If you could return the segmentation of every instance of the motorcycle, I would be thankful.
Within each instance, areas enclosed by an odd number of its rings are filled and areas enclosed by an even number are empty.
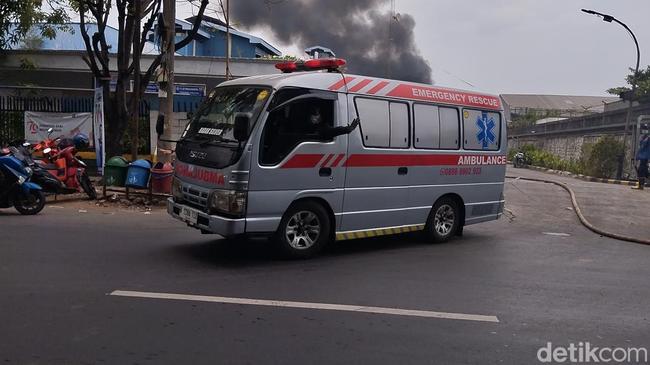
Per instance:
[[[23,162],[14,157],[10,149],[5,148],[0,151],[0,208],[7,208],[13,206],[19,212],[24,215],[33,215],[38,213],[44,208],[46,200],[41,187],[37,184],[30,181],[31,176],[33,172],[31,168],[24,166]]]
[[[76,156],[77,151],[75,146],[68,146],[57,152],[48,147],[43,150],[44,155],[49,157],[50,162],[54,161],[55,165],[44,163],[41,167],[45,169],[51,174],[56,176],[60,181],[64,183],[66,188],[77,191],[81,190],[86,193],[91,200],[95,200],[97,197],[96,191],[86,171],[87,165]]]
[[[520,168],[524,167],[525,163],[525,156],[523,152],[518,152],[514,157],[513,166],[516,168]]]
[[[83,135],[77,135],[74,140],[64,139],[59,138],[51,139],[52,128],[50,128],[46,139],[35,146],[33,150],[42,152],[44,159],[37,161],[39,167],[47,171],[50,175],[54,176],[63,183],[63,189],[58,190],[62,193],[69,193],[76,192],[81,190],[87,194],[89,198],[93,200],[97,198],[96,191],[86,171],[87,165],[76,156],[79,137],[86,146],[88,142],[87,137]]]
[[[42,187],[45,194],[69,194],[77,192],[78,188],[69,188],[65,186],[65,184],[47,170],[40,164],[35,162],[32,156],[30,149],[33,146],[28,142],[21,143],[19,142],[13,142],[9,148],[11,151],[14,157],[21,161],[25,167],[29,167],[33,171],[31,179],[32,181]]]

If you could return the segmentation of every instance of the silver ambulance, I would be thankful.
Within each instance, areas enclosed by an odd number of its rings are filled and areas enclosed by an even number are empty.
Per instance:
[[[498,219],[503,212],[507,138],[501,103],[497,96],[400,81],[345,74],[338,71],[345,61],[338,59],[318,59],[302,62],[284,62],[276,66],[283,73],[243,78],[223,83],[213,90],[187,126],[176,148],[177,157],[172,197],[167,204],[168,214],[205,233],[215,233],[225,237],[245,235],[270,235],[290,257],[307,257],[316,253],[328,242],[423,230],[432,241],[444,241],[461,234],[465,225]]]

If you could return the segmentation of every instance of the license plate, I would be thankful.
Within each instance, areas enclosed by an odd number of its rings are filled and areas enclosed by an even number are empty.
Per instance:
[[[183,207],[182,208],[180,214],[180,218],[185,221],[189,223],[194,225],[197,223],[198,217],[198,211],[189,208]]]

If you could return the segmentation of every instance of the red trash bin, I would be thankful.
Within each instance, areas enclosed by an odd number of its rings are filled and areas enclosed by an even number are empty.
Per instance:
[[[173,177],[173,166],[169,163],[157,162],[151,170],[151,184],[152,192],[154,193],[171,194]]]

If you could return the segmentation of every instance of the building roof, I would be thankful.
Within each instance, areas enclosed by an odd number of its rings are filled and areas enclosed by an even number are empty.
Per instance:
[[[266,49],[270,53],[280,56],[282,55],[281,51],[276,48],[264,40],[258,37],[242,32],[230,27],[230,33],[240,37],[248,39],[250,43]],[[214,29],[223,32],[227,32],[227,28],[223,22],[217,19],[210,17],[204,17],[201,23],[201,25],[207,28]],[[186,21],[193,22],[196,17],[194,16],[192,17],[186,18]]]
[[[501,97],[510,109],[519,108],[524,108],[546,110],[566,110],[589,111],[598,111],[603,109],[603,104],[621,100],[617,97],[597,96],[550,95],[520,94],[502,94]]]
[[[71,29],[68,31],[57,30],[55,38],[51,39],[44,37],[42,39],[42,43],[39,49],[50,50],[72,50],[85,51],[86,49],[84,41],[81,35],[80,23],[70,23],[66,25]],[[111,50],[116,50],[118,41],[118,30],[110,26],[106,26],[105,31],[105,37],[108,44],[114,46]],[[91,23],[85,25],[89,36],[98,31],[97,25]]]

